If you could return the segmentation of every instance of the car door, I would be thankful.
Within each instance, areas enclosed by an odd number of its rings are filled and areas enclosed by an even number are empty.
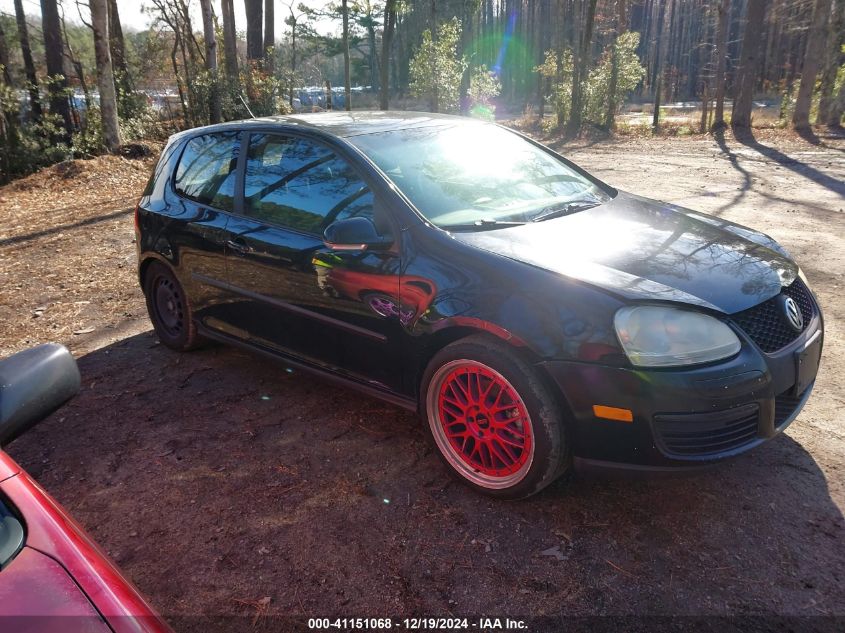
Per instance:
[[[167,197],[167,225],[162,233],[166,238],[156,250],[170,251],[162,254],[176,260],[176,272],[191,301],[197,318],[203,322],[211,321],[230,298],[219,282],[226,281],[225,247],[227,222],[234,207],[241,134],[238,130],[195,136],[184,143]]]
[[[381,234],[391,234],[391,225],[381,201],[375,198],[372,188],[351,163],[326,144],[308,137],[252,132],[250,136],[243,174],[243,208],[231,218],[228,226],[227,263],[229,286],[238,298],[231,304],[233,334],[256,344],[289,354],[305,361],[394,391],[400,387],[398,343],[401,332],[399,298],[400,260],[397,241],[388,250],[332,250],[323,242],[323,231],[332,221],[358,216],[372,220]]]

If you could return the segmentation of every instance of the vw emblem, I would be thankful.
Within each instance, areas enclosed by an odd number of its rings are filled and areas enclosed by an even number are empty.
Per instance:
[[[790,297],[786,297],[783,303],[784,313],[789,324],[797,331],[802,331],[804,323],[803,322],[803,316],[795,300]]]

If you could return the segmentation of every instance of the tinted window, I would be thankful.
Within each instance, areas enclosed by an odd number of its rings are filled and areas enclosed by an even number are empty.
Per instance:
[[[347,162],[334,154],[329,148],[308,140],[264,134],[251,135],[246,167],[244,212],[252,217],[302,231],[319,234],[330,223],[338,219],[353,217],[373,218],[373,196],[367,186]]]
[[[224,210],[233,210],[237,160],[239,151],[238,131],[200,136],[190,140],[185,147],[176,172],[175,187],[178,192],[195,201]]]

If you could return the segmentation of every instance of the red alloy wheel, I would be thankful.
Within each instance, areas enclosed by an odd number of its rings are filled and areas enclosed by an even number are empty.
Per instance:
[[[429,392],[429,419],[435,440],[446,458],[460,473],[478,485],[489,488],[505,488],[516,484],[527,474],[534,452],[531,420],[524,402],[515,389],[500,373],[479,362],[463,359],[447,363],[434,374]]]

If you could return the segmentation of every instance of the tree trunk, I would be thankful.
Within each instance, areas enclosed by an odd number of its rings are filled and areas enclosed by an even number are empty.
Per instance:
[[[439,87],[436,78],[438,73],[436,64],[437,60],[437,55],[432,53],[431,60],[431,75],[434,79],[430,105],[431,112],[437,113],[439,110]],[[431,37],[433,48],[436,48],[436,43],[438,38],[437,21],[437,7],[436,0],[431,0],[430,7],[430,14],[431,18],[430,23],[431,33]]]
[[[342,0],[342,21],[343,25],[342,34],[342,43],[344,63],[344,76],[345,110],[351,111],[351,96],[349,42],[348,9],[348,0]]]
[[[185,92],[183,88],[183,84],[179,72],[177,58],[177,53],[179,49],[179,38],[177,34],[172,47],[170,57],[178,92],[185,125],[187,127],[192,127],[190,112],[187,106]]]
[[[810,28],[807,38],[807,44],[805,50],[798,94],[796,100],[792,121],[794,128],[798,130],[806,130],[810,128],[810,111],[813,92],[824,49],[825,35],[824,27],[825,21],[829,19],[831,5],[830,0],[816,0],[814,4]]]
[[[537,54],[537,66],[544,64],[546,52],[549,48],[550,20],[551,22],[550,7],[551,0],[540,0],[540,7],[539,5],[540,17],[538,27],[539,35],[538,40],[539,44]],[[548,89],[548,78],[537,73],[537,113],[538,121],[543,121],[545,114],[545,100]]]
[[[263,33],[263,0],[244,0],[245,2],[247,27],[246,31],[247,49],[247,59],[250,61],[258,61],[262,60],[264,56]]]
[[[661,102],[664,79],[664,68],[668,43],[667,43],[669,27],[672,22],[672,15],[674,7],[674,0],[668,0],[667,6],[662,8],[658,14],[656,26],[657,31],[656,42],[654,81],[654,94],[652,124],[653,131],[657,131],[659,127],[660,108]]]
[[[618,43],[619,37],[625,33],[627,29],[626,0],[616,0],[617,4],[617,23],[616,40],[612,46],[611,73],[608,90],[608,100],[607,111],[605,117],[605,127],[611,131],[614,125],[615,115],[619,105],[616,94],[618,85],[619,58],[618,51]]]
[[[756,83],[760,59],[760,50],[763,32],[762,26],[765,15],[766,0],[748,0],[739,69],[736,80],[737,87],[734,100],[731,119],[732,129],[751,128],[751,116],[753,101],[753,95]]]
[[[210,77],[211,85],[210,89],[209,118],[211,124],[219,123],[222,119],[222,111],[218,72],[217,43],[213,19],[211,0],[200,0],[203,26],[203,33],[205,44],[205,65]]]
[[[120,116],[128,116],[134,88],[126,59],[125,48],[125,42],[118,9],[117,0],[108,0],[108,7],[109,45],[115,79],[115,84],[118,94],[118,112]]]
[[[16,19],[19,39],[21,47],[30,105],[32,120],[36,122],[41,119],[42,111],[38,86],[38,81],[36,75],[28,33],[28,28],[22,0],[14,0]]]
[[[221,0],[221,9],[223,24],[224,49],[226,73],[231,88],[238,86],[238,72],[237,41],[235,17],[234,13],[233,0]]]
[[[573,75],[572,96],[572,103],[570,116],[567,126],[567,136],[574,137],[580,133],[582,125],[583,102],[582,93],[582,85],[587,75],[595,16],[597,0],[588,0],[587,13],[580,48]]]
[[[845,82],[843,82],[827,113],[826,118],[824,122],[827,126],[836,128],[841,127],[841,123],[843,116],[845,113]]]
[[[63,40],[61,30],[61,23],[58,10],[57,0],[41,0],[43,37],[44,41],[47,73],[50,77],[50,113],[60,115],[64,132],[55,140],[69,142],[73,127],[70,111],[69,100],[66,92],[68,85],[64,70]]]
[[[387,0],[385,5],[384,16],[384,28],[382,36],[382,51],[380,71],[380,95],[379,106],[381,110],[389,110],[389,71],[390,67],[389,63],[394,32],[396,24],[396,4],[397,0]]]
[[[727,41],[729,26],[728,22],[730,6],[730,0],[721,0],[718,11],[717,43],[716,47],[717,65],[715,77],[715,106],[714,119],[711,130],[716,131],[725,127],[724,116],[724,105],[726,74]]]
[[[191,12],[188,4],[189,0],[177,0],[177,4],[181,18],[181,23],[183,30],[183,34],[182,38],[190,61],[190,71],[195,73],[198,69],[197,58],[197,53],[204,57],[200,50],[200,46],[195,36],[195,31],[192,25]]]
[[[296,78],[295,79],[297,56],[296,42],[297,38],[297,18],[293,16],[293,11],[291,10],[292,27],[291,34],[291,68],[289,90],[289,106],[293,107],[294,94]]]
[[[265,0],[264,11],[264,37],[265,63],[267,71],[272,74],[274,69],[275,45],[275,27],[274,0]]]
[[[835,100],[834,92],[837,74],[840,67],[845,61],[845,52],[842,48],[845,44],[845,0],[836,0],[834,7],[834,14],[829,23],[825,57],[825,61],[820,81],[820,97],[818,113],[818,122],[827,124],[831,108]]]
[[[13,84],[10,72],[10,58],[8,48],[6,42],[6,37],[1,24],[0,25],[0,66],[2,66],[2,74],[0,74],[0,82],[4,83],[9,86]]]
[[[0,108],[0,184],[7,183],[11,176],[11,159],[17,153],[19,144],[19,136],[17,130],[17,118],[16,113]],[[0,22],[0,64],[3,68],[0,74],[0,87],[7,86],[13,89],[9,63],[9,54],[3,29]]]
[[[94,39],[95,55],[97,70],[97,83],[100,96],[100,110],[104,142],[109,152],[115,152],[121,143],[117,111],[117,99],[109,44],[108,17],[108,0],[89,0]]]
[[[564,48],[562,44],[557,47],[555,75],[555,83],[558,87],[562,84],[564,76]],[[556,128],[563,132],[566,121],[566,114],[562,98],[558,99],[556,115]]]
[[[468,115],[471,107],[470,97],[469,93],[472,73],[478,62],[471,58],[466,59],[467,53],[470,44],[472,32],[473,16],[472,2],[465,1],[461,3],[462,7],[460,39],[459,43],[460,49],[458,54],[460,58],[465,58],[467,63],[462,74],[459,89],[459,107],[461,114]]]
[[[175,41],[178,45],[182,60],[182,65],[184,74],[185,88],[189,109],[193,111],[191,117],[195,120],[196,108],[197,105],[195,88],[192,77],[195,65],[192,53],[190,56],[191,61],[189,63],[189,58],[190,42],[186,42],[186,37],[185,30],[181,30],[176,34]]]
[[[657,76],[654,88],[653,113],[652,120],[652,129],[656,132],[659,128],[659,124],[661,101],[662,81],[662,70]]]
[[[108,20],[110,41],[109,41],[113,67],[115,73],[122,72],[128,76],[128,70],[125,52],[125,42],[118,9],[117,0],[109,0],[108,5]]]
[[[69,60],[76,74],[80,86],[83,92],[86,109],[89,110],[92,106],[92,101],[89,89],[85,77],[83,64],[78,60],[72,47],[67,33],[66,22],[62,15],[62,29],[64,41],[66,46]]]
[[[373,16],[369,15],[366,29],[368,40],[368,61],[370,80],[370,90],[379,90],[379,84],[380,72],[378,68],[378,61],[376,51],[376,38],[375,29],[373,21]]]

